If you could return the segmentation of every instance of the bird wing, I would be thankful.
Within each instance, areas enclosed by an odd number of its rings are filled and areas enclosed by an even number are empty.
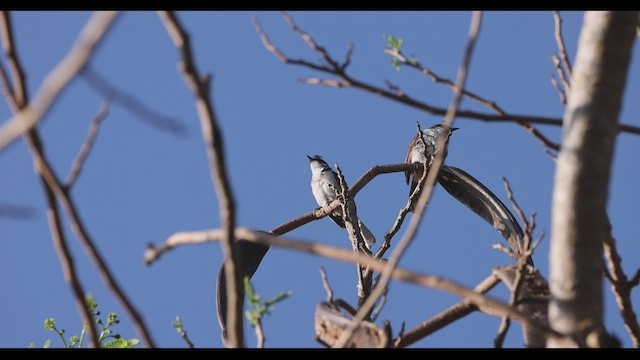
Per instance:
[[[242,267],[243,273],[241,277],[247,276],[251,279],[269,248],[269,246],[238,239],[237,242],[237,249],[242,260]],[[228,348],[228,340],[226,328],[227,296],[225,271],[223,263],[218,272],[217,283],[216,300],[218,320],[222,331],[222,340],[224,345]]]
[[[411,154],[412,150],[419,138],[419,135],[416,135],[412,140],[409,146],[405,160],[405,163],[411,163]],[[411,173],[412,172],[406,171],[405,170],[405,175],[406,183],[409,184]]]

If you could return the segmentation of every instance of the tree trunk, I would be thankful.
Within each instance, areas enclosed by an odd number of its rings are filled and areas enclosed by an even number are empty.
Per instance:
[[[587,346],[606,346],[608,337],[603,324],[602,275],[602,252],[605,233],[605,210],[608,192],[611,162],[619,114],[624,91],[639,12],[612,12],[594,11],[585,13],[571,84],[571,94],[563,120],[563,140],[557,163],[552,206],[552,235],[550,255],[550,283],[551,299],[549,307],[549,318],[550,326],[561,333],[571,336],[572,340],[547,340],[548,347]]]

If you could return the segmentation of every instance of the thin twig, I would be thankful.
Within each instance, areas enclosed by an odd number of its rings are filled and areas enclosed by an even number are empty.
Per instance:
[[[562,31],[562,19],[558,11],[553,11],[555,30],[554,34],[560,55],[561,60],[562,58],[563,65],[569,77],[573,76],[572,75],[572,69],[571,65],[564,42]]]
[[[1,149],[32,128],[44,117],[61,92],[68,84],[84,67],[93,55],[94,51],[117,17],[118,13],[109,11],[101,11],[93,14],[82,30],[71,49],[67,54],[46,77],[33,98],[24,109],[17,113],[10,119],[5,121],[0,128],[0,149]]]
[[[456,295],[467,298],[467,300],[480,307],[483,311],[495,316],[508,315],[512,318],[542,331],[550,336],[557,337],[562,335],[555,331],[538,323],[521,312],[494,298],[480,294],[465,286],[438,276],[422,274],[396,267],[390,274],[394,279],[415,284],[420,286],[438,289]],[[386,266],[386,262],[344,248],[287,237],[280,237],[266,232],[237,227],[235,231],[235,237],[248,241],[265,245],[275,246],[316,255],[344,262],[354,263],[358,262],[382,274]],[[152,252],[157,248],[173,248],[190,244],[203,244],[221,240],[224,236],[224,229],[187,232],[179,232],[172,235],[160,245],[151,247],[147,251]]]
[[[456,86],[451,80],[442,77],[425,67],[416,59],[408,59],[399,49],[393,48],[385,48],[384,52],[390,55],[403,64],[418,71],[427,76],[434,82],[444,84],[448,86],[454,91],[456,91]],[[528,122],[520,121],[515,121],[522,127],[540,141],[543,145],[556,151],[559,151],[559,145],[546,137],[536,128]],[[470,99],[479,103],[494,111],[499,115],[505,115],[507,114],[496,102],[484,98],[479,95],[462,88],[462,94]],[[387,86],[391,89],[398,95],[403,96],[404,92],[396,86],[392,86],[387,81]]]
[[[409,164],[403,163],[401,164],[377,165],[372,167],[368,170],[350,187],[348,192],[349,196],[353,197],[378,175],[409,171],[414,172],[422,168],[422,164],[416,163]],[[312,221],[318,220],[330,214],[341,205],[339,198],[321,208],[313,210],[281,224],[269,231],[271,233],[275,235],[282,235],[298,228]],[[157,246],[148,246],[143,256],[143,260],[146,265],[150,265],[156,261],[166,252],[171,250],[175,247],[169,243],[164,243]]]
[[[180,22],[175,13],[162,11],[159,15],[168,33],[179,51],[181,58],[178,67],[190,91],[194,94],[203,137],[207,147],[211,176],[218,198],[220,213],[220,222],[225,230],[225,237],[221,243],[224,256],[224,263],[227,292],[227,306],[226,323],[230,331],[226,332],[229,347],[243,347],[243,288],[241,271],[242,267],[241,259],[238,253],[234,238],[235,218],[235,202],[226,166],[222,135],[210,96],[210,79],[201,75],[197,68],[190,42],[190,37]]]
[[[309,46],[313,50],[319,53],[331,68],[336,69],[341,68],[338,62],[334,60],[328,53],[324,47],[318,45],[312,37],[305,31],[298,27],[294,20],[287,13],[283,11],[281,15],[288,24],[293,31],[302,37],[302,38]],[[350,59],[350,52],[347,52],[348,57],[346,57],[346,61]]]
[[[325,269],[321,266],[319,270],[320,271],[324,289],[327,293],[327,300],[326,302],[330,304],[333,302],[333,291],[329,283]]]
[[[569,80],[566,76],[565,71],[561,65],[560,59],[557,54],[553,54],[552,57],[552,61],[553,63],[559,78],[563,86],[564,91],[567,97],[570,97],[571,91]]]
[[[137,118],[154,127],[175,136],[185,138],[188,134],[188,127],[178,119],[165,115],[147,105],[135,95],[127,92],[113,84],[90,66],[87,66],[80,75],[86,82],[98,92],[109,98],[114,105],[119,105],[130,112]]]
[[[77,211],[77,208],[69,193],[63,186],[48,163],[43,157],[38,160],[40,171],[57,198],[61,203],[70,220],[71,227],[74,232],[87,253],[98,269],[104,283],[114,295],[116,299],[131,319],[136,330],[148,347],[155,347],[155,343],[152,338],[147,328],[141,315],[135,307],[113,275],[102,255],[96,247]]]
[[[388,286],[384,291],[382,295],[379,303],[377,307],[372,311],[371,320],[373,322],[375,322],[382,310],[386,304],[388,293]]]
[[[61,203],[70,220],[71,227],[82,245],[98,269],[103,280],[125,311],[131,318],[135,329],[148,347],[155,347],[155,344],[141,316],[124,292],[94,244],[78,214],[77,209],[70,195],[54,172],[46,157],[37,129],[32,128],[28,132],[27,138],[37,170],[42,179],[46,182],[47,186]],[[15,68],[20,69],[16,54],[15,48],[9,27],[3,40],[7,42],[11,61],[15,62]],[[24,76],[21,71],[16,74],[16,83],[24,82]],[[16,85],[16,89],[27,87],[23,84]],[[27,100],[26,92],[21,98]],[[73,48],[83,48],[76,44]],[[92,26],[88,24],[83,31]],[[78,41],[83,39],[82,33]],[[95,15],[92,19],[96,19]]]
[[[406,347],[424,338],[475,311],[479,310],[475,304],[466,299],[446,309],[440,313],[423,322],[415,327],[404,332],[394,341],[394,347]],[[484,294],[496,286],[501,281],[493,274],[486,278],[474,288],[474,291],[480,294]]]
[[[193,343],[189,338],[186,330],[182,330],[180,334],[180,335],[184,340],[189,348],[194,348],[194,344]]]
[[[74,295],[76,305],[83,318],[83,322],[88,328],[91,347],[95,348],[99,347],[98,335],[93,315],[90,310],[85,297],[87,293],[82,285],[70,250],[61,224],[59,211],[55,195],[42,176],[40,177],[46,196],[48,207],[47,216],[49,220],[50,228],[52,239],[62,267],[65,280],[71,285]],[[28,134],[36,130],[30,129]]]
[[[500,316],[507,314],[513,318],[552,337],[560,337],[560,334],[541,324],[536,320],[524,315],[520,311],[490,297],[485,296],[454,282],[434,276],[419,274],[399,268],[396,268],[390,275],[398,280],[409,282],[422,286],[431,287],[464,297],[469,301],[478,306],[483,312],[495,316]],[[271,245],[309,253],[328,258],[353,263],[359,262],[379,272],[383,271],[385,263],[379,260],[341,248],[308,241],[277,237],[268,233],[241,228],[237,228],[235,234],[237,238],[266,245]],[[199,244],[219,240],[223,235],[223,231],[219,229],[207,231],[175,233],[164,242],[172,247],[188,244]]]
[[[351,185],[348,192],[348,196],[353,197],[361,190],[372,180],[377,176],[383,174],[409,171],[414,172],[422,168],[422,164],[407,164],[403,163],[400,164],[376,165],[367,170],[356,182]],[[319,209],[314,210],[286,222],[274,228],[270,232],[276,235],[281,235],[291,231],[312,221],[320,219],[330,214],[341,205],[339,200],[334,200],[333,202]],[[151,261],[156,260],[151,258]]]
[[[423,167],[423,164],[415,163],[409,164],[403,163],[401,164],[377,165],[372,167],[368,170],[349,188],[348,195],[353,197],[369,183],[373,179],[377,176],[383,174],[402,172],[409,171],[414,172]],[[312,221],[318,220],[330,214],[342,204],[338,198],[329,204],[319,209],[313,210],[277,226],[268,232],[277,235],[282,235],[294,230]],[[159,259],[165,253],[175,248],[175,244],[166,242],[156,246],[148,245],[143,257],[143,261],[146,265],[150,265]]]
[[[553,73],[552,73],[550,77],[550,81],[553,86],[556,90],[559,96],[561,103],[566,107],[567,99],[566,95],[564,91],[560,86]]]
[[[422,168],[422,175],[413,191],[410,195],[405,206],[400,209],[399,213],[390,230],[385,233],[382,245],[380,247],[373,257],[381,259],[390,247],[392,238],[400,229],[401,225],[402,225],[407,214],[411,212],[412,204],[416,203],[417,201],[416,197],[419,197],[426,181],[428,172],[430,157],[427,153],[427,148],[426,145],[423,149],[423,155],[424,161],[420,164]],[[419,123],[417,121],[417,136],[419,136],[423,144],[427,143],[424,138],[424,135]]]
[[[406,217],[410,211],[411,205],[414,200],[415,190],[409,197],[405,206],[399,210],[398,216],[396,218],[390,229],[385,233],[383,237],[383,241],[380,247],[373,256],[376,258],[381,259],[389,248],[391,244],[391,240],[400,229]],[[421,181],[423,183],[426,178],[425,174],[428,172],[423,171],[423,176],[416,187],[417,190],[422,186]],[[416,165],[420,165],[420,167],[424,167],[422,163],[415,163]]]
[[[87,324],[90,338],[90,345],[96,349],[99,345],[98,335],[93,316],[85,299],[86,292],[80,281],[73,258],[68,246],[60,218],[60,214],[54,193],[43,174],[43,167],[47,165],[45,155],[37,129],[31,128],[25,134],[25,138],[33,157],[34,167],[43,187],[48,208],[47,215],[54,247],[58,255],[65,279],[72,289],[77,308],[85,324]],[[0,14],[0,30],[2,38],[3,49],[12,72],[14,86],[12,86],[3,67],[0,73],[7,92],[7,99],[15,114],[28,107],[29,99],[25,79],[25,75],[18,54],[14,38],[10,14],[4,10]]]
[[[525,234],[527,228],[528,230],[531,226],[530,222],[529,222],[524,214],[524,213],[516,201],[512,190],[510,186],[510,184],[506,177],[502,177],[503,185],[504,183],[506,193],[508,198],[512,204],[514,209],[524,224],[525,226]]]
[[[261,323],[261,319],[258,319],[255,325],[255,329],[257,340],[257,346],[255,347],[260,348],[260,349],[264,347],[265,337],[265,336]]]
[[[412,241],[417,231],[443,162],[444,146],[443,140],[436,143],[436,153],[425,183],[425,187],[422,191],[414,210],[414,215],[404,235],[395,248],[388,261],[377,285],[351,322],[335,346],[341,348],[347,344],[360,322],[368,315],[379,298],[385,290],[391,278],[390,274],[397,265],[400,259]],[[450,128],[452,124],[462,97],[461,89],[465,88],[466,74],[469,66],[475,43],[480,28],[482,12],[473,11],[468,40],[461,65],[458,71],[456,82],[456,90],[443,122],[444,128]]]
[[[103,101],[97,113],[91,122],[87,135],[77,155],[73,162],[65,183],[65,188],[71,188],[79,175],[84,164],[92,148],[98,133],[99,127],[101,123],[107,116],[109,109],[110,100],[108,98]]]
[[[338,198],[342,199],[341,203],[343,218],[346,230],[351,241],[353,251],[367,254],[365,246],[354,203],[353,198],[348,196],[348,188],[346,181],[338,164],[335,165],[340,186],[340,190],[336,190],[336,194]],[[357,263],[356,266],[358,282],[357,286],[358,308],[365,302],[371,291],[372,281],[372,274],[366,274],[366,268]]]
[[[428,77],[434,82],[443,84],[448,86],[454,91],[456,91],[456,85],[450,80],[440,76],[424,66],[416,59],[408,59],[399,49],[393,48],[385,48],[385,53],[389,54],[401,63],[420,72]],[[515,120],[516,124],[517,123],[541,142],[544,147],[559,151],[559,145],[548,138],[544,135],[536,128],[528,122]],[[496,102],[484,98],[479,95],[462,88],[462,94],[467,97],[487,107],[499,115],[505,115],[507,114]],[[405,96],[405,93],[398,87],[391,84],[387,80],[386,84],[397,96]],[[334,85],[327,81],[316,81],[316,83],[329,86]],[[305,82],[309,84],[314,82]]]
[[[6,218],[14,220],[29,220],[35,218],[37,212],[33,208],[26,206],[15,205],[9,204],[0,204],[0,218]]]
[[[524,273],[527,262],[533,251],[531,244],[532,236],[536,226],[535,221],[535,213],[532,214],[530,220],[527,219],[523,211],[516,201],[508,180],[504,176],[502,179],[506,190],[507,196],[516,212],[525,226],[522,248],[518,256],[518,264],[515,270],[515,277],[513,283],[513,288],[510,295],[509,305],[516,306],[520,300],[520,293],[524,283]],[[495,348],[501,348],[510,325],[510,319],[507,317],[503,317],[501,323],[498,333],[494,341]]]
[[[398,94],[393,91],[389,91],[383,88],[368,84],[353,78],[340,68],[333,69],[325,65],[319,65],[303,59],[296,59],[290,58],[274,45],[270,41],[257,19],[253,18],[252,20],[257,33],[260,37],[266,50],[270,52],[284,63],[294,65],[306,67],[324,73],[337,76],[340,80],[327,80],[317,79],[313,83],[333,86],[338,88],[351,87],[376,95],[401,103],[436,116],[442,116],[446,114],[447,109],[430,105],[426,103],[413,98],[405,94]],[[534,124],[541,124],[558,126],[562,126],[562,118],[553,117],[535,116],[531,115],[509,114],[500,115],[466,110],[459,110],[456,117],[492,122],[522,122]],[[640,127],[624,124],[619,124],[619,131],[637,135],[640,135]]]
[[[628,332],[636,348],[640,347],[640,326],[631,299],[631,290],[637,285],[640,278],[640,268],[636,273],[630,282],[622,267],[622,259],[618,253],[615,239],[612,234],[612,228],[607,215],[606,219],[608,231],[605,236],[604,243],[604,254],[610,271],[604,273],[609,275],[607,277],[611,283],[611,289],[615,296],[619,311]]]

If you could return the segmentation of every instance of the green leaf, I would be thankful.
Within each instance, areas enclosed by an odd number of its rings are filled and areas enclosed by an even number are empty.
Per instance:
[[[401,69],[401,64],[398,60],[397,58],[391,58],[390,61],[393,67],[398,71],[402,70]]]
[[[43,348],[47,349],[47,347],[48,349],[51,343],[51,340],[50,339],[46,341],[45,342],[43,346]]]
[[[133,348],[134,346],[139,344],[140,343],[139,339],[135,338],[133,338],[128,340],[128,346],[129,348]]]
[[[384,35],[383,33],[383,37],[386,41],[388,46],[393,49],[397,51],[400,51],[403,45],[403,39],[401,38],[396,38],[393,36],[385,33]]]
[[[183,330],[183,325],[181,320],[179,316],[176,316],[176,319],[172,322],[172,326],[175,328],[178,333],[181,333]]]
[[[256,324],[256,319],[254,315],[255,314],[248,310],[246,310],[245,313],[246,318],[247,318],[252,325],[253,326],[257,325]]]
[[[44,326],[46,330],[55,331],[55,319],[53,318],[46,318],[44,322]]]
[[[278,294],[272,299],[265,302],[266,307],[269,307],[274,304],[284,300],[291,296],[292,296],[293,292],[290,290],[291,291],[283,292]]]
[[[117,318],[117,314],[114,312],[110,312],[108,315],[107,319],[107,323],[110,324],[115,324],[119,323],[119,320]]]
[[[28,346],[28,348],[35,348],[35,344],[34,342],[30,342]]]
[[[102,349],[103,348],[126,348],[128,344],[127,340],[121,339],[115,339],[108,341],[101,344]]]

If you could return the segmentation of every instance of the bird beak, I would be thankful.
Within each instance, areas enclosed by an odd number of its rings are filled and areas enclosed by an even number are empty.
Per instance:
[[[307,157],[309,160],[310,162],[312,160],[312,156],[311,158],[308,154]]]

